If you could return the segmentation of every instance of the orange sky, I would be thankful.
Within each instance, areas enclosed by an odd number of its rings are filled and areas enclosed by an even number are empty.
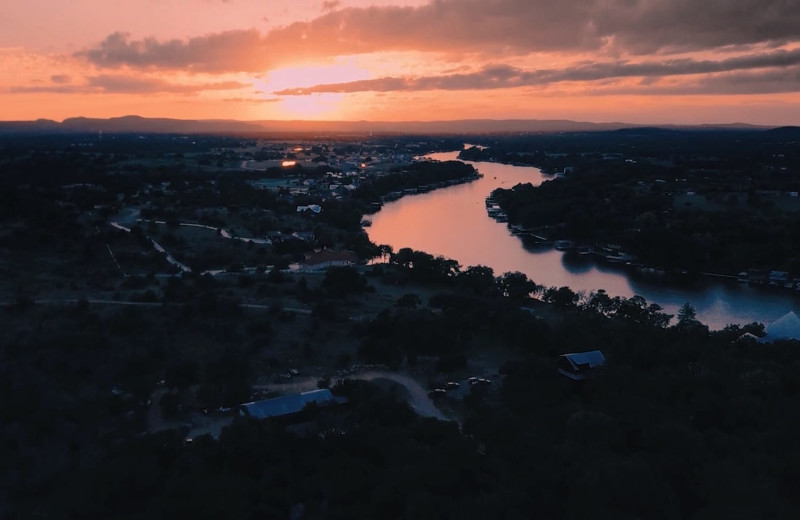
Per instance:
[[[644,123],[717,123],[800,124],[800,2],[777,0],[734,0],[698,2],[694,0],[507,0],[320,1],[312,0],[28,0],[0,7],[0,120],[137,115],[153,117],[242,119],[441,120],[479,118],[558,119]]]

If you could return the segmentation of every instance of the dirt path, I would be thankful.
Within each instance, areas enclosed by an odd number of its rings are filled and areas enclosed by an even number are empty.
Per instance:
[[[205,416],[198,413],[194,413],[179,420],[166,420],[162,415],[158,399],[167,391],[159,388],[152,396],[152,401],[147,415],[148,431],[152,432],[179,427],[184,425],[190,428],[186,438],[193,438],[205,434],[218,438],[223,428],[231,424],[234,418],[230,415],[217,415]],[[407,390],[408,402],[416,413],[424,417],[431,417],[444,421],[449,421],[453,420],[440,411],[434,404],[427,395],[427,390],[418,382],[407,374],[375,370],[349,376],[350,378],[370,381],[380,379],[389,380],[401,385]],[[253,389],[267,389],[284,394],[298,393],[317,389],[317,379],[313,377],[304,377],[284,383],[278,383],[266,385],[253,385]]]
[[[407,374],[395,372],[376,370],[371,370],[362,373],[349,375],[349,379],[359,379],[363,380],[384,379],[390,380],[405,387],[408,392],[409,403],[417,414],[427,417],[431,417],[445,421],[453,420],[442,413],[434,404],[428,396],[428,391],[417,381]],[[254,385],[254,389],[267,389],[285,393],[297,393],[316,389],[316,378],[308,377],[285,383],[262,385]]]
[[[381,378],[390,380],[402,385],[408,390],[409,403],[417,414],[427,417],[432,417],[444,421],[448,421],[452,420],[444,415],[434,404],[428,396],[428,391],[421,384],[411,377],[405,374],[395,372],[381,371],[369,371],[352,377],[359,379],[369,380]]]

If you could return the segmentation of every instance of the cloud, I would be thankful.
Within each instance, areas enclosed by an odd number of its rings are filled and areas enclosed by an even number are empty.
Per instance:
[[[329,10],[313,20],[294,23],[263,34],[255,30],[235,30],[180,40],[132,39],[126,33],[113,33],[95,47],[77,54],[102,67],[160,68],[207,72],[236,71],[263,71],[292,61],[385,51],[415,51],[517,55],[550,51],[600,51],[634,55],[683,52],[756,45],[776,45],[800,40],[800,3],[792,0],[570,0],[434,0],[420,7],[378,6]]]
[[[322,2],[322,10],[325,11],[330,11],[335,9],[340,6],[340,2],[337,0],[326,0]]]
[[[71,85],[57,85],[33,86],[27,85],[25,86],[13,86],[0,89],[0,92],[12,94],[47,93],[68,94],[88,92],[85,86]]]
[[[189,94],[204,91],[234,90],[251,87],[250,84],[232,81],[194,84],[183,84],[173,83],[159,79],[126,75],[100,75],[88,78],[88,85],[107,93],[168,93]]]
[[[6,88],[4,92],[15,93],[55,93],[66,94],[73,93],[146,94],[173,93],[178,94],[194,94],[206,91],[220,91],[237,90],[251,87],[251,84],[232,81],[190,84],[174,83],[162,79],[149,77],[126,75],[98,75],[86,78],[86,82],[82,84],[61,84],[55,81],[53,85],[33,86],[19,86]]]
[[[56,75],[51,75],[50,79],[52,83],[57,84],[66,84],[71,82],[71,78],[69,75],[61,74],[54,74]]]
[[[256,103],[273,103],[277,102],[282,101],[281,98],[274,98],[252,97],[237,97],[233,98],[226,98],[222,100],[226,102],[245,103],[249,104]]]
[[[722,60],[703,60],[683,59],[643,62],[630,62],[622,61],[598,63],[583,63],[559,69],[526,70],[506,65],[489,65],[475,72],[419,77],[389,77],[341,83],[323,84],[305,88],[292,88],[274,92],[275,95],[306,95],[322,93],[383,92],[430,90],[480,90],[549,85],[555,83],[573,81],[598,81],[634,77],[644,77],[643,86],[663,77],[718,73],[759,69],[778,69],[800,65],[800,49],[789,51],[782,50],[736,57]],[[759,74],[764,75],[763,70]]]
[[[101,67],[112,68],[127,66],[132,68],[181,69],[193,72],[254,71],[261,70],[269,63],[268,55],[264,40],[256,30],[236,30],[192,38],[186,41],[178,40],[158,41],[152,37],[137,41],[132,41],[127,33],[116,32],[110,35],[95,48],[79,52],[77,56],[86,58],[92,63]]]
[[[663,96],[710,95],[740,95],[793,93],[800,92],[800,65],[781,69],[777,69],[765,72],[739,71],[696,77],[689,80],[671,84],[662,82],[648,85],[646,89],[613,86],[594,89],[590,92],[595,95],[659,95]]]

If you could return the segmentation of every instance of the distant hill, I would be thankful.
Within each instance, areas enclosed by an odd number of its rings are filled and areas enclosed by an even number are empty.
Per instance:
[[[62,129],[68,132],[96,132],[101,131],[111,133],[209,133],[254,132],[261,131],[260,125],[256,124],[231,120],[185,120],[162,118],[145,118],[133,115],[106,119],[93,119],[81,117],[66,119],[61,124]]]
[[[559,132],[614,130],[630,125],[623,123],[595,123],[564,120],[472,120],[382,122],[376,121],[258,121],[267,131],[329,132],[359,132],[418,134],[429,134],[433,133],[448,134]]]
[[[241,134],[264,133],[345,133],[433,134],[529,133],[579,132],[584,131],[608,131],[637,128],[653,131],[653,125],[638,125],[623,123],[597,123],[562,120],[533,120],[511,119],[501,120],[479,119],[444,121],[417,121],[395,122],[361,121],[246,121],[224,120],[186,120],[163,118],[147,118],[132,115],[105,119],[79,117],[66,119],[62,123],[44,119],[33,121],[0,121],[0,134],[48,134],[71,133],[165,133],[188,134]],[[743,124],[723,125],[682,126],[674,125],[664,125],[658,128],[683,129],[764,129],[769,128]]]
[[[774,136],[788,138],[800,138],[800,127],[796,126],[783,126],[785,127],[780,127],[769,130],[768,133]]]

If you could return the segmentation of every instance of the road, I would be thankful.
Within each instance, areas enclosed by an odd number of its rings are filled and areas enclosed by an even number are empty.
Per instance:
[[[365,380],[386,379],[404,386],[408,393],[408,401],[414,411],[421,416],[434,418],[444,421],[454,420],[444,415],[434,404],[428,396],[428,391],[417,381],[407,374],[387,371],[374,370],[348,376],[349,378]],[[281,393],[296,393],[316,389],[317,378],[307,377],[289,382],[266,385],[254,385],[254,389],[267,389],[277,391]],[[155,302],[137,302],[110,300],[87,299],[88,304],[154,307],[160,307],[165,304]],[[81,300],[75,299],[62,299],[58,300],[34,300],[35,304],[76,304]],[[148,422],[150,431],[156,431],[165,427],[153,416]],[[254,304],[239,304],[245,308],[268,310],[271,306]],[[222,422],[214,421],[212,434],[217,432],[230,421],[223,420]],[[287,309],[302,314],[312,314],[310,309]],[[191,434],[199,434],[198,428],[193,428]],[[204,430],[209,425],[200,425],[200,430]],[[12,305],[12,302],[4,302],[0,305]]]
[[[406,388],[410,407],[420,416],[433,418],[444,421],[449,421],[453,420],[444,415],[427,396],[427,390],[418,382],[407,374],[385,371],[368,371],[360,374],[353,374],[348,378],[365,380],[386,379],[401,385]],[[217,438],[223,428],[229,425],[233,420],[233,416],[203,416],[199,414],[193,414],[191,421],[192,426],[187,434],[187,438],[197,437],[204,434],[210,434]],[[266,385],[252,385],[255,390],[269,390],[284,394],[298,393],[317,389],[317,379],[313,377],[303,377],[294,379],[285,383],[278,383]],[[148,416],[148,430],[152,432],[186,423],[186,421],[175,421],[169,422],[163,421],[157,399],[160,395],[156,392]]]
[[[378,370],[372,370],[356,374],[351,374],[346,378],[371,381],[375,379],[386,379],[399,384],[406,388],[409,403],[416,413],[425,417],[432,417],[444,421],[452,420],[444,415],[434,404],[428,396],[428,391],[417,381],[410,376],[402,373]],[[267,389],[284,393],[297,393],[316,389],[317,378],[305,377],[307,378],[296,379],[289,382],[266,385],[254,385],[254,389]]]
[[[422,416],[435,418],[444,421],[448,421],[452,420],[444,415],[434,404],[428,396],[428,392],[421,384],[411,377],[405,374],[395,372],[381,371],[369,371],[352,377],[356,379],[372,380],[381,378],[390,380],[403,386],[407,389],[409,398],[409,403],[417,414]]]

